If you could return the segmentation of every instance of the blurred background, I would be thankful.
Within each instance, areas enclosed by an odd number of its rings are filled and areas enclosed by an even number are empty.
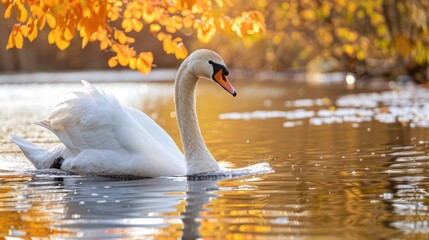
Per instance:
[[[429,48],[429,0],[371,0],[357,1],[335,0],[270,1],[266,0],[235,0],[228,14],[235,16],[240,14],[242,10],[259,10],[265,17],[267,29],[264,35],[240,38],[231,32],[218,32],[209,44],[198,42],[194,33],[188,29],[177,35],[183,37],[189,51],[201,48],[208,48],[218,51],[225,59],[231,68],[257,70],[271,70],[289,72],[333,72],[342,71],[351,72],[361,76],[382,76],[392,80],[399,76],[410,76],[418,82],[427,82],[428,76]],[[58,50],[55,45],[47,44],[48,27],[31,45],[26,39],[22,50],[5,50],[7,39],[13,25],[12,20],[1,20],[0,25],[0,65],[0,72],[61,71],[107,69],[107,61],[112,53],[100,51],[98,43],[88,44],[87,48],[81,49],[81,38],[75,38],[69,48],[63,51]],[[172,56],[165,54],[160,43],[151,35],[147,26],[140,33],[136,33],[137,41],[134,45],[137,50],[153,50],[157,68],[175,68],[181,63]],[[5,8],[0,5],[0,15],[4,14]]]

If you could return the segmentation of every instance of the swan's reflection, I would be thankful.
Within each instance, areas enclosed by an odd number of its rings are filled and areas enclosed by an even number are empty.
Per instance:
[[[119,181],[102,178],[93,178],[88,180],[69,178],[65,178],[61,181],[69,191],[65,205],[66,210],[64,218],[69,220],[63,221],[56,226],[60,229],[77,230],[76,235],[89,238],[102,236],[117,237],[167,236],[176,237],[181,237],[182,231],[184,239],[193,239],[199,236],[199,226],[198,217],[205,204],[209,203],[210,199],[218,197],[215,192],[218,180],[196,181],[189,181],[184,178],[167,178],[145,179],[126,181]]]
[[[128,180],[98,177],[87,177],[65,176],[61,177],[43,176],[33,176],[22,182],[25,186],[11,188],[20,200],[12,208],[16,209],[20,204],[22,213],[15,212],[16,218],[25,219],[29,222],[43,220],[40,224],[38,233],[28,231],[26,224],[11,226],[3,226],[9,228],[9,235],[15,236],[24,235],[35,237],[77,237],[90,238],[111,237],[115,238],[124,237],[152,237],[156,238],[164,236],[187,239],[194,239],[200,236],[200,217],[205,205],[217,197],[217,187],[218,179],[210,179],[194,181],[183,178],[163,178]]]

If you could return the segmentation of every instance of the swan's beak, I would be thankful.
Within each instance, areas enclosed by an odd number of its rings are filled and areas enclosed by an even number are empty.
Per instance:
[[[223,70],[219,70],[216,74],[213,75],[214,81],[215,81],[221,86],[235,97],[236,96],[236,92],[226,75],[223,72]]]

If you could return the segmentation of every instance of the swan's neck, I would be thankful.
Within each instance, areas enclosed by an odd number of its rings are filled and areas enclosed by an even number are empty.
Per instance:
[[[186,60],[178,70],[175,83],[175,101],[176,113],[180,132],[183,145],[187,167],[187,173],[188,175],[206,172],[215,171],[219,169],[218,165],[216,161],[208,150],[202,137],[198,122],[196,111],[195,89],[198,79],[199,78],[188,72]]]

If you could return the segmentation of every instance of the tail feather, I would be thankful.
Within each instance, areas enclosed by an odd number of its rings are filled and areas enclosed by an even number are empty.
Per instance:
[[[12,134],[10,138],[11,141],[18,145],[18,146],[22,151],[26,157],[30,160],[37,169],[41,169],[48,168],[52,163],[52,162],[49,156],[49,150],[44,148],[39,147],[28,141],[14,134]]]

